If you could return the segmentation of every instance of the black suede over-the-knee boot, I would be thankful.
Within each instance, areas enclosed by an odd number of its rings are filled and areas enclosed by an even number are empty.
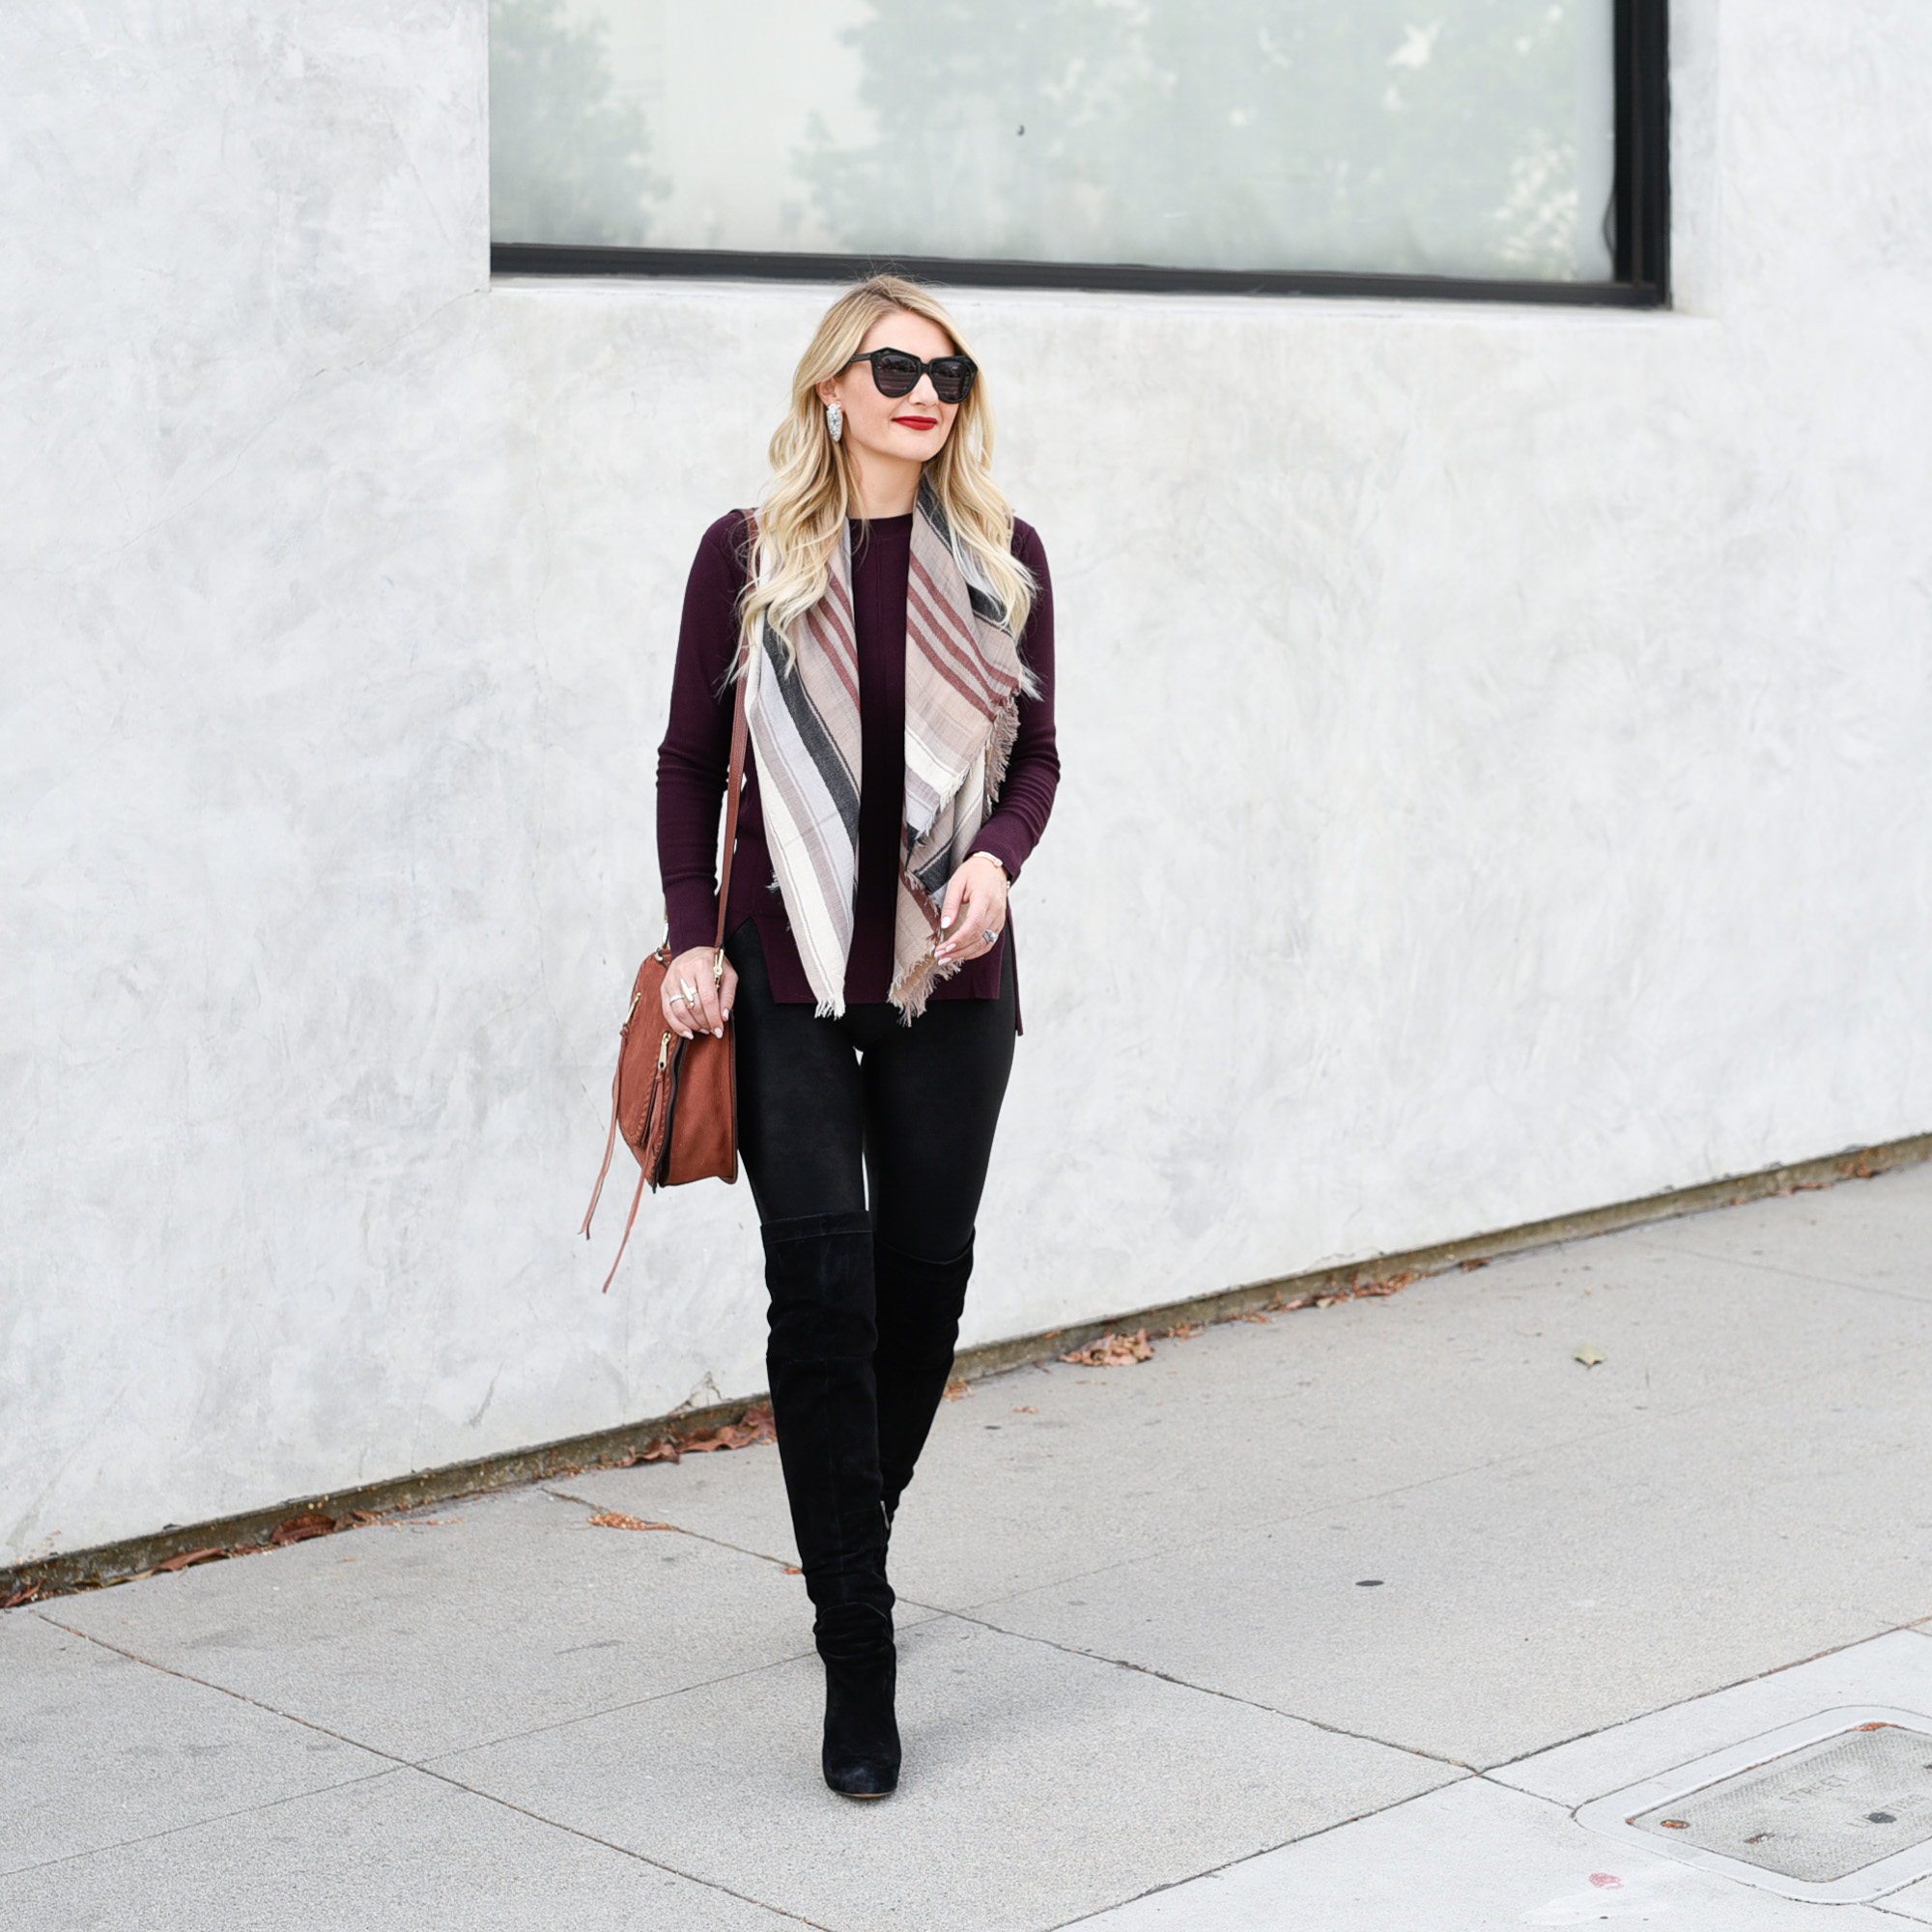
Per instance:
[[[767,1363],[780,1451],[805,1582],[815,1609],[814,1638],[826,1671],[827,1695],[822,1765],[827,1784],[847,1797],[882,1797],[895,1786],[901,1754],[895,1715],[895,1663],[879,1462],[879,1422],[873,1363],[876,1342],[873,1246],[867,1214],[818,1215],[766,1224],[763,1232],[771,1303]]]
[[[921,1261],[874,1241],[877,1343],[874,1358],[883,1502],[889,1519],[895,1512],[930,1430],[951,1375],[966,1290],[974,1263],[971,1239],[960,1255],[943,1264]]]

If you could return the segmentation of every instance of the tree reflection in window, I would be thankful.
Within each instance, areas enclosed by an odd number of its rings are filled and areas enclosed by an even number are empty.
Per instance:
[[[860,97],[878,137],[857,149],[821,114],[797,162],[827,226],[848,249],[987,258],[1130,262],[1226,269],[1301,267],[1572,279],[1607,279],[1612,268],[1601,227],[1610,173],[1608,8],[1592,0],[869,0],[868,18],[843,34],[864,64]],[[1601,151],[1579,156],[1579,126]],[[1578,44],[1581,33],[1602,34],[1604,48]]]
[[[573,25],[563,0],[490,0],[491,234],[497,240],[542,239],[595,243],[638,244],[650,240],[650,204],[662,196],[666,184],[649,167],[651,139],[644,115],[635,102],[614,98],[608,27],[595,15]]]

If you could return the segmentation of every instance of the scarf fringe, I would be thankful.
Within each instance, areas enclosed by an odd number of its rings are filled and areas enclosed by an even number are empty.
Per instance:
[[[991,734],[986,751],[985,798],[988,809],[996,802],[1003,787],[1011,753],[1016,742],[1020,726],[1017,698],[1009,696],[1002,704],[994,716]]]
[[[898,1009],[901,1025],[909,1025],[923,1013],[932,991],[941,980],[958,971],[960,962],[949,962],[942,966],[935,956],[940,934],[940,906],[901,864],[900,892],[912,899],[927,923],[928,932],[923,952],[908,964],[900,965],[895,956],[893,980],[888,992],[888,1001]]]
[[[964,962],[956,960],[940,963],[929,951],[904,970],[889,993],[889,1000],[900,1012],[901,1024],[908,1025],[924,1013],[929,1000],[937,985],[960,971]]]

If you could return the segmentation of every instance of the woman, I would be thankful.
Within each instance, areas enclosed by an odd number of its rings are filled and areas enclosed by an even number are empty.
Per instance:
[[[991,412],[958,329],[928,293],[900,277],[874,276],[833,304],[797,367],[790,413],[771,440],[772,478],[754,519],[731,513],[706,531],[689,581],[658,786],[658,841],[673,964],[664,982],[664,1022],[685,1037],[735,1021],[740,1150],[760,1216],[770,1300],[767,1364],[784,1478],[826,1682],[823,1773],[833,1790],[859,1799],[892,1791],[900,1766],[887,1537],[949,1378],[972,1258],[974,1227],[1019,1020],[1008,895],[1044,827],[1057,786],[1050,586],[1037,536],[1012,515],[990,474]],[[715,842],[727,769],[734,677],[745,679],[750,744],[726,914],[726,964],[714,979]]]

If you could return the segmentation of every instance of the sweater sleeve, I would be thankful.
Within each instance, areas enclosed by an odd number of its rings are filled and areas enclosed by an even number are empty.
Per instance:
[[[1038,684],[1038,696],[1020,697],[1018,730],[997,804],[975,838],[973,850],[992,853],[1014,881],[1041,836],[1053,806],[1060,775],[1055,725],[1053,593],[1045,554],[1037,533],[1027,524],[1015,522],[1013,553],[1034,575],[1038,589],[1021,640],[1021,653]]]
[[[737,643],[739,600],[745,577],[745,518],[734,511],[713,524],[703,536],[688,580],[672,682],[668,730],[658,752],[656,837],[671,954],[714,943],[717,917],[716,868],[722,802],[728,776],[732,696],[726,682]]]

